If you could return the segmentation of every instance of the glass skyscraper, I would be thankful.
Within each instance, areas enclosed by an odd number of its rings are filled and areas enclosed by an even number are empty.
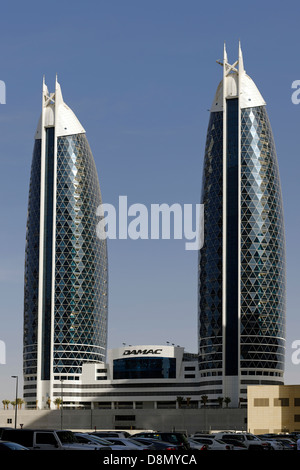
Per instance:
[[[96,234],[96,209],[102,202],[96,167],[84,129],[73,112],[63,101],[60,86],[56,79],[55,93],[49,93],[44,82],[42,112],[36,133],[32,161],[29,194],[25,254],[24,311],[24,399],[28,407],[43,408],[53,401],[55,390],[75,384],[80,377],[82,363],[87,362],[104,362],[106,355],[108,294],[108,273],[106,240],[100,240]]]
[[[218,396],[229,397],[233,406],[242,405],[246,398],[247,386],[253,384],[283,384],[285,346],[285,238],[282,197],[276,151],[265,102],[253,81],[245,72],[240,45],[238,60],[232,65],[228,63],[226,50],[224,45],[223,79],[218,86],[211,109],[206,140],[201,201],[204,206],[204,244],[199,253],[199,314],[199,363],[201,382],[201,393],[208,396],[210,405],[216,404]]]

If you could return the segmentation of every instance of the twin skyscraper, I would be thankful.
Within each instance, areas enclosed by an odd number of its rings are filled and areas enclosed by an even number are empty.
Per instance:
[[[99,240],[96,235],[96,209],[102,202],[97,172],[93,156],[88,143],[84,129],[72,111],[63,101],[60,86],[56,79],[55,92],[50,94],[44,83],[42,111],[35,137],[30,181],[25,259],[24,330],[24,400],[28,406],[44,407],[49,399],[53,398],[53,389],[58,382],[66,377],[78,377],[84,362],[102,362],[106,356],[108,295],[108,273],[106,240]]]
[[[217,89],[210,113],[205,150],[201,202],[204,206],[204,244],[199,253],[199,303],[198,320],[200,393],[209,396],[208,404],[214,404],[219,395],[230,396],[233,404],[238,405],[250,383],[283,384],[285,340],[285,241],[282,200],[276,152],[265,103],[255,84],[244,70],[242,54],[240,46],[238,60],[231,66],[224,47],[223,78]],[[96,237],[97,208],[102,202],[96,167],[83,127],[69,107],[64,103],[59,84],[56,79],[55,92],[51,94],[43,83],[42,112],[36,133],[32,161],[29,195],[25,261],[24,316],[24,399],[28,407],[44,407],[67,375],[69,387],[75,386],[83,364],[88,362],[101,363],[105,362],[107,342],[108,269],[106,240]]]
[[[247,384],[283,384],[285,346],[285,305],[286,301],[285,250],[285,239],[282,198],[277,158],[271,127],[266,110],[266,104],[255,84],[245,71],[240,46],[238,59],[233,65],[229,64],[224,46],[223,69],[223,78],[218,87],[212,104],[206,140],[201,201],[204,205],[204,245],[199,254],[199,362],[202,391],[210,397],[216,397],[216,389],[221,390],[221,396],[231,397],[232,402],[238,404],[246,392]]]

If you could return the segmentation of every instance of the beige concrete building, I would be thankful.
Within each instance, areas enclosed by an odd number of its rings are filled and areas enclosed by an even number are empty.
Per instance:
[[[300,385],[278,385],[254,386],[248,386],[248,415],[247,419],[249,431],[255,434],[289,432],[300,431]]]

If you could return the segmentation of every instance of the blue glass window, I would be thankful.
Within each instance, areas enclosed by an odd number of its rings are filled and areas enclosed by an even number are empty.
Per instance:
[[[241,113],[241,332],[241,368],[258,368],[284,370],[285,340],[285,321],[286,297],[285,286],[286,282],[285,267],[285,237],[282,198],[277,157],[271,127],[265,106],[243,109]]]
[[[227,125],[226,180],[226,279],[226,320],[225,343],[225,375],[238,375],[238,300],[239,264],[238,260],[239,246],[239,239],[238,235],[239,229],[239,169],[238,160],[239,154],[238,147],[239,123],[238,114],[239,110],[238,99],[228,99],[226,103],[227,109]]]
[[[38,329],[38,297],[39,275],[39,248],[40,226],[40,185],[41,163],[41,140],[36,140],[34,146],[32,161],[29,191],[28,210],[26,233],[25,258],[24,295],[24,356],[23,360],[24,364],[24,374],[33,375],[37,374],[37,351]]]
[[[82,363],[89,361],[100,362],[104,360],[106,352],[108,297],[108,273],[106,240],[100,240],[96,233],[97,220],[96,213],[97,208],[102,202],[96,166],[85,134],[77,134],[69,136],[59,137],[57,144],[57,181],[56,226],[55,288],[54,343],[54,363],[53,367],[55,373],[80,373]]]
[[[55,134],[54,127],[46,128],[45,151],[45,186],[44,209],[44,231],[45,235],[44,240],[44,255],[43,278],[43,302],[42,325],[42,361],[41,376],[42,380],[50,380],[50,373],[51,329],[51,317],[52,295],[52,254],[53,232],[53,199],[54,177],[54,136]]]
[[[176,358],[156,357],[140,357],[136,358],[117,359],[113,361],[113,379],[161,379],[176,378]]]
[[[203,173],[201,202],[204,206],[204,244],[199,253],[199,365],[200,370],[222,368],[223,335],[222,328],[222,256],[223,218],[223,112],[212,112],[210,116],[207,134]]]

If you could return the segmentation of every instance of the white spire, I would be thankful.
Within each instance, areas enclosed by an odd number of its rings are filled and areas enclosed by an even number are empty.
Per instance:
[[[243,57],[241,48],[241,44],[239,40],[239,48],[238,57],[239,69],[239,73],[245,73],[244,65],[243,61]]]
[[[226,43],[224,42],[223,57],[223,64],[227,63],[228,61],[226,47]]]
[[[62,94],[60,84],[59,84],[57,79],[57,75],[56,73],[55,88],[55,103],[57,110],[59,106],[64,103]]]

